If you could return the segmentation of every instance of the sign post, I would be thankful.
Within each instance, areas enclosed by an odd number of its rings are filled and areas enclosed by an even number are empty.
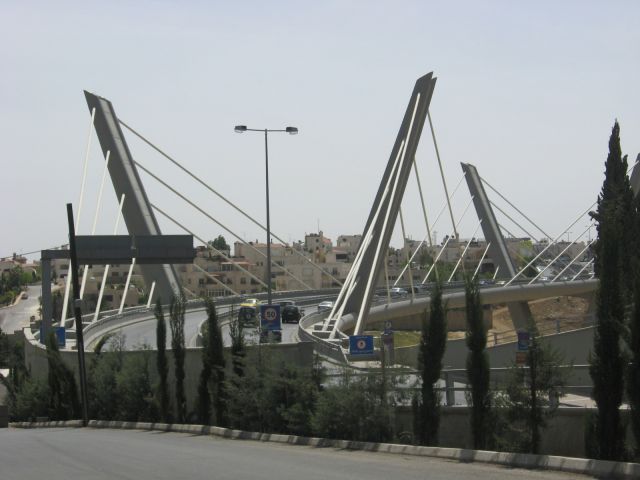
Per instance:
[[[272,305],[260,305],[260,337],[261,341],[268,339],[269,333],[271,333],[276,338],[281,338],[281,332],[282,328],[281,323],[281,316],[280,305]]]

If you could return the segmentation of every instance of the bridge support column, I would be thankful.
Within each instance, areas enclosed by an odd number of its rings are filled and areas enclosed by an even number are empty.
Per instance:
[[[483,233],[486,241],[490,242],[489,253],[494,262],[498,266],[500,275],[512,279],[516,274],[507,246],[488,198],[485,191],[480,177],[475,166],[469,164],[461,163],[462,168],[471,194],[478,217],[481,221]],[[527,302],[508,303],[509,310],[515,329],[527,329],[532,318],[530,310]]]

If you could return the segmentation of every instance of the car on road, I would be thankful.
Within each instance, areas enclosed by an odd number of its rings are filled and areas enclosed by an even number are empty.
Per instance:
[[[304,314],[304,313],[297,305],[293,304],[289,304],[287,305],[281,306],[281,319],[283,323],[298,323]]]
[[[243,327],[247,326],[254,327],[258,325],[258,319],[257,308],[252,306],[241,306],[238,311],[238,321]]]
[[[245,298],[240,304],[241,307],[257,307],[259,304],[259,300],[255,298]]]
[[[394,287],[390,289],[390,296],[393,298],[403,298],[407,296],[408,294],[407,290],[403,288],[398,287]]]
[[[23,299],[23,300],[28,298],[28,296],[27,292],[23,292],[21,295],[21,299]]]
[[[320,312],[330,310],[333,308],[333,302],[329,301],[322,301],[324,302],[319,303],[317,307],[317,311]]]

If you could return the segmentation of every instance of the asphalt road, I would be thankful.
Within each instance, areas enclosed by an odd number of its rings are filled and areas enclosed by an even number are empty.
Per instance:
[[[475,479],[506,480],[516,478],[523,480],[590,478],[573,474],[515,469],[476,463],[462,463],[423,457],[374,453],[223,439],[214,437],[172,433],[92,429],[51,429],[0,429],[0,479],[5,480],[74,480],[121,479],[144,480],[148,479],[231,480],[341,480],[412,479],[446,480]]]
[[[29,326],[31,315],[38,317],[37,311],[39,307],[39,303],[38,298],[41,294],[41,285],[28,286],[27,289],[28,299],[21,299],[17,305],[0,309],[0,328],[7,333],[13,333],[13,331]]]
[[[127,349],[132,349],[145,344],[155,348],[156,344],[156,320],[152,316],[149,320],[145,320],[128,325],[114,331],[114,333],[121,333],[125,335],[125,345]],[[206,312],[203,310],[199,310],[185,313],[185,340],[187,347],[194,347],[199,325],[206,319]],[[297,324],[288,324],[282,323],[282,343],[292,343],[296,340]],[[254,328],[245,328],[245,338],[250,341],[256,343],[258,342],[258,336]],[[226,325],[222,327],[223,341],[225,346],[231,346],[231,340],[228,327]],[[167,348],[171,348],[171,333],[169,328],[167,328]],[[227,310],[223,307],[218,310],[219,315]],[[93,342],[86,347],[91,349]],[[165,316],[168,320],[168,312],[165,312]]]

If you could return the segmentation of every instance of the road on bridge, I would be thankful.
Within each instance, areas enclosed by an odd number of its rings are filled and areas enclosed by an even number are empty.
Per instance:
[[[351,480],[402,479],[457,480],[467,478],[501,480],[516,478],[521,480],[548,479],[593,478],[555,472],[533,471],[475,463],[462,463],[423,457],[287,445],[264,442],[232,440],[216,437],[174,433],[118,430],[87,429],[15,429],[0,429],[0,477],[4,480],[132,479],[247,480],[310,480],[347,479]]]

